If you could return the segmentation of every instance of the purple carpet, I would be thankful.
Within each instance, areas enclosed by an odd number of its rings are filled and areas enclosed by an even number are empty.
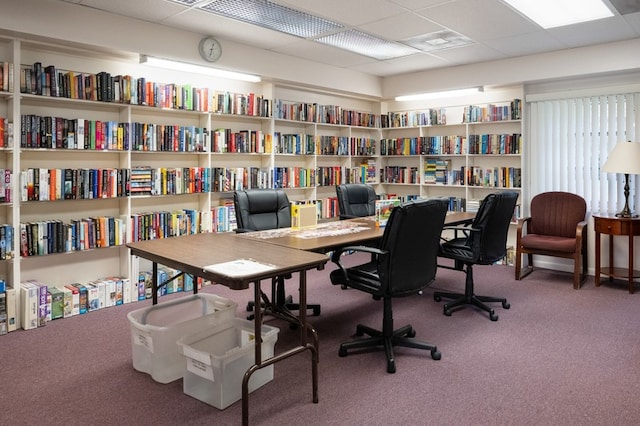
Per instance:
[[[499,321],[491,322],[486,314],[471,307],[444,317],[441,304],[432,299],[434,289],[461,291],[465,282],[462,272],[439,269],[436,281],[423,294],[394,300],[395,327],[411,322],[419,338],[437,345],[443,356],[438,362],[431,359],[429,352],[406,348],[395,349],[397,374],[387,374],[384,352],[380,350],[338,357],[339,343],[351,339],[357,322],[380,328],[383,304],[360,292],[330,285],[327,274],[334,267],[330,263],[325,270],[309,274],[309,302],[322,304],[322,316],[310,318],[320,336],[319,404],[312,403],[309,353],[276,364],[274,380],[251,394],[249,404],[251,425],[394,425],[407,424],[454,425],[640,425],[640,406],[637,395],[640,385],[640,294],[630,295],[624,285],[608,284],[596,288],[591,276],[581,290],[573,290],[571,274],[538,269],[522,281],[514,281],[512,267],[500,266],[475,267],[476,293],[503,296],[512,304],[508,311],[496,305]],[[129,311],[151,304],[147,301],[97,311],[84,315],[50,322],[43,328],[0,336],[2,424],[21,425],[45,424],[50,425],[236,425],[241,423],[240,401],[221,411],[184,394],[181,379],[165,385],[154,382],[150,376],[132,369]],[[204,290],[237,301],[239,316],[246,316],[244,308],[253,291],[233,291],[221,286],[208,286]],[[280,328],[276,352],[293,344],[298,334],[278,319],[268,323]],[[294,280],[288,288],[294,293],[297,287]],[[365,259],[352,256],[351,262]]]

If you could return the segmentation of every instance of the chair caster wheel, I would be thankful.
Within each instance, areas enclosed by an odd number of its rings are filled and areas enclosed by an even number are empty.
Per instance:
[[[441,358],[441,352],[437,350],[433,350],[432,352],[431,350],[431,355],[433,360],[440,360]]]
[[[434,300],[437,302],[439,302],[443,299],[439,296],[434,294]]]
[[[389,361],[387,367],[387,372],[391,374],[394,374],[396,371],[395,362],[393,361]]]
[[[492,322],[493,321],[497,321],[499,318],[499,316],[492,310],[489,315],[489,316]]]
[[[510,304],[508,302],[504,301],[503,303],[502,301],[502,306],[504,309],[508,309],[510,308]]]
[[[450,316],[452,315],[452,311],[449,309],[445,307],[443,310],[445,316]]]
[[[341,347],[340,348],[338,353],[339,357],[346,357],[347,355],[347,350]]]

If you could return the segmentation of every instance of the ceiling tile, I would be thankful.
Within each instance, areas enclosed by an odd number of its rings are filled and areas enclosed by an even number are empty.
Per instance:
[[[397,41],[419,35],[439,31],[445,29],[441,26],[436,24],[421,16],[414,13],[407,12],[392,17],[367,24],[362,25],[360,29],[375,35],[392,40]]]

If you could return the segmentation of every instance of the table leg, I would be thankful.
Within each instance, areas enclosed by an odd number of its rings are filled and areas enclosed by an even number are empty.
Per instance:
[[[609,269],[610,272],[609,279],[610,282],[613,282],[613,277],[615,269],[614,262],[614,247],[613,234],[609,234]]]
[[[600,286],[601,280],[600,282],[601,266],[601,235],[597,230],[595,233],[595,272],[594,279],[596,287]]]
[[[312,373],[312,401],[318,404],[318,340],[317,333],[313,327],[307,323],[306,306],[306,269],[299,272],[300,280],[299,284],[300,300],[300,320],[301,324],[300,331],[300,345],[263,361],[261,351],[262,339],[261,335],[262,315],[261,309],[255,309],[254,321],[255,341],[255,361],[254,365],[250,367],[244,375],[242,385],[242,422],[243,426],[249,426],[249,403],[248,405],[249,393],[248,386],[251,375],[259,369],[275,363],[296,354],[303,352],[307,350],[311,351]],[[255,306],[259,307],[261,296],[260,281],[254,282],[254,300],[257,304]],[[314,344],[307,343],[307,332],[311,332],[313,337]]]
[[[157,304],[158,300],[158,290],[159,286],[158,279],[158,266],[156,262],[152,262],[152,303],[153,305]],[[138,285],[137,281],[138,277],[132,277],[134,278],[136,287]]]
[[[629,235],[629,240],[628,244],[629,248],[628,271],[628,281],[629,293],[632,294],[634,293],[634,230],[630,228]]]
[[[254,284],[254,300],[256,309],[254,311],[254,358],[255,356],[254,366],[249,369],[244,375],[242,385],[242,422],[243,426],[249,426],[249,393],[248,388],[250,376],[262,363],[262,355],[261,351],[262,345],[261,331],[262,319],[262,310],[260,309],[261,293],[260,281],[256,281]]]

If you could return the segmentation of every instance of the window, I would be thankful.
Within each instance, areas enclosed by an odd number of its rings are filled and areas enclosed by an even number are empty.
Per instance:
[[[640,122],[640,93],[627,93],[570,98],[533,100],[529,104],[529,168],[531,188],[531,196],[546,191],[565,191],[575,193],[584,197],[591,212],[615,212],[621,210],[624,204],[623,188],[624,184],[624,176],[620,174],[601,173],[600,169],[614,145],[619,142],[630,141],[640,142],[640,132],[635,131]],[[632,210],[640,212],[640,176],[630,176],[630,194],[629,203]]]

